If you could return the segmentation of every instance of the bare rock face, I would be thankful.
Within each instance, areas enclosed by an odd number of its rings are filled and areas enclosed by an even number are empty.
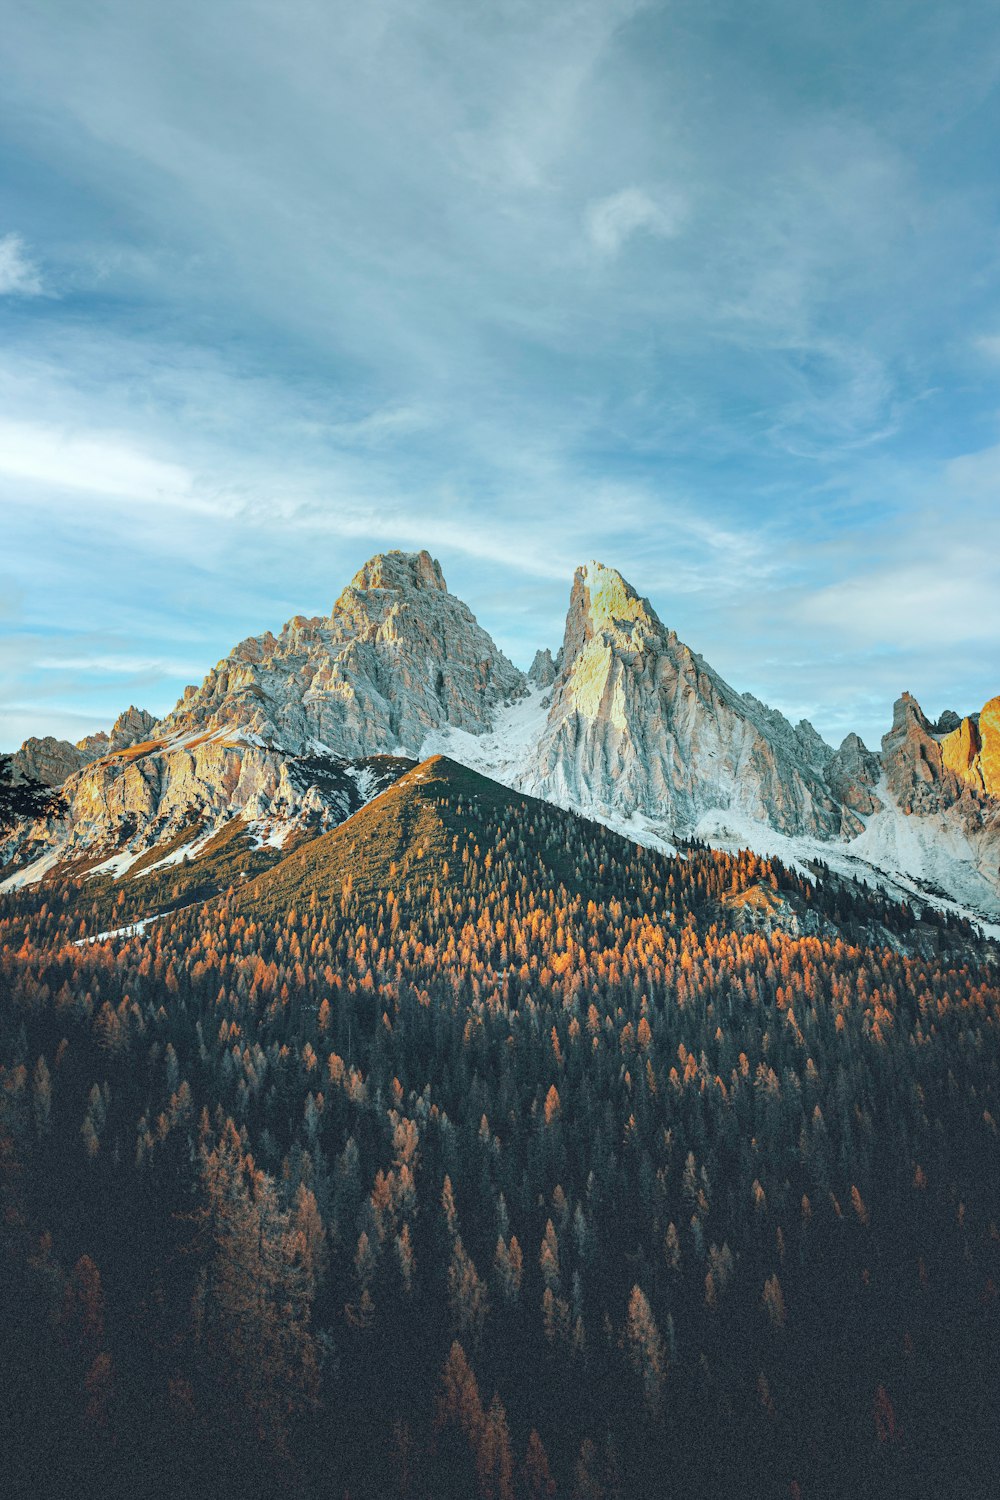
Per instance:
[[[993,798],[1000,801],[1000,696],[993,698],[986,703],[979,716],[978,729],[980,740],[980,771],[985,791]]]
[[[883,780],[879,787],[885,806],[850,844],[850,852],[891,873],[907,875],[929,889],[949,895],[966,907],[1000,917],[1000,804],[987,790],[982,773],[982,748],[977,716],[969,716],[945,736],[932,727],[912,695],[905,693],[895,703],[892,727],[882,740]]]
[[[757,932],[769,935],[779,930],[795,937],[812,936],[834,939],[838,936],[836,926],[806,904],[802,898],[789,892],[780,893],[762,881],[743,890],[724,894],[718,904],[728,928],[743,933]]]
[[[496,706],[524,692],[525,680],[478,624],[467,606],[448,592],[439,564],[426,553],[387,552],[370,560],[340,594],[328,619],[294,617],[276,638],[271,632],[246,640],[208,674],[201,687],[186,694],[172,714],[159,726],[160,731],[239,729],[268,745],[296,754],[317,750],[348,758],[393,751],[416,753],[428,732],[452,726],[478,735],[490,727]]]
[[[13,756],[15,777],[36,780],[53,787],[61,786],[69,776],[113,749],[125,748],[146,738],[155,724],[154,716],[131,705],[115,722],[110,734],[100,732],[86,737],[75,744],[49,736],[42,738],[29,738]]]
[[[842,819],[819,768],[830,753],[809,725],[796,730],[783,716],[733,689],[662,624],[647,600],[640,598],[615,570],[593,562],[576,572],[565,629],[562,670],[553,690],[551,709],[523,789],[575,806],[591,807],[603,815],[626,817],[635,812],[667,822],[680,834],[693,833],[703,813],[720,807],[786,831],[834,836]]]
[[[965,718],[939,739],[943,767],[959,781],[982,789],[982,780],[979,763],[980,741],[978,726],[971,718]]]
[[[150,737],[156,723],[153,715],[132,705],[117,718],[108,737],[107,748],[112,751],[127,748],[142,742]]]
[[[80,769],[93,757],[84,750],[68,741],[47,736],[42,738],[30,737],[13,756],[13,772],[16,780],[35,780],[47,786],[58,787],[71,775]]]
[[[66,859],[87,848],[136,848],[167,836],[195,816],[212,824],[239,811],[251,820],[333,814],[343,800],[343,777],[335,768],[373,756],[416,753],[428,732],[450,726],[476,735],[490,729],[496,707],[525,693],[525,680],[477,623],[467,606],[449,593],[439,565],[426,553],[391,552],[371,558],[341,593],[328,619],[295,617],[281,631],[245,640],[195,688],[189,688],[173,713],[157,725],[149,714],[131,706],[115,723],[110,735],[95,736],[80,747],[57,747],[49,756],[51,774],[66,782],[67,814],[21,832],[4,853],[20,858],[26,840],[36,855],[54,848]]]
[[[942,745],[935,736],[931,725],[910,693],[904,692],[895,704],[892,727],[882,740],[882,760],[888,787],[904,812],[932,813],[957,801],[967,784],[973,791],[972,783],[960,778],[952,767],[959,763],[957,745],[950,747],[947,762]],[[954,735],[961,736],[961,727]]]
[[[528,682],[538,687],[547,688],[554,684],[559,668],[549,649],[537,649],[527,675]]]
[[[858,734],[850,733],[826,765],[826,779],[831,791],[847,812],[869,816],[880,811],[883,805],[875,792],[881,772],[881,764],[878,756],[868,750]],[[844,832],[849,834],[860,830],[857,818],[845,821]]]

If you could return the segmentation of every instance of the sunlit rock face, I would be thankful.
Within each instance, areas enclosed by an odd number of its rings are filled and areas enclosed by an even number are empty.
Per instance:
[[[851,843],[851,850],[882,868],[907,875],[930,888],[944,892],[966,906],[996,918],[1000,913],[1000,803],[990,794],[984,774],[984,735],[995,745],[996,717],[989,703],[977,723],[971,715],[945,734],[930,723],[911,694],[905,692],[895,703],[892,726],[881,742],[883,778],[880,787],[886,810],[869,820],[865,832]],[[982,730],[984,714],[988,728]]]
[[[241,728],[266,743],[297,753],[321,747],[336,756],[353,757],[395,749],[415,754],[428,732],[450,726],[478,734],[490,727],[496,705],[525,691],[524,677],[501,653],[465,604],[449,593],[439,565],[426,553],[389,552],[370,559],[341,594],[327,619],[294,617],[277,636],[269,633],[244,641],[207,676],[200,688],[189,691],[159,730]]]
[[[691,833],[706,810],[723,808],[786,831],[832,836],[840,831],[841,812],[823,778],[822,766],[832,753],[808,724],[796,727],[749,695],[739,695],[660,622],[654,610],[615,570],[594,562],[576,571],[562,649],[562,669],[553,689],[551,709],[524,789],[611,816],[638,813],[668,822],[678,834]]]
[[[1000,800],[1000,696],[990,699],[982,710],[979,719],[978,729],[980,740],[980,771],[985,789],[992,798]]]
[[[13,771],[16,780],[33,780],[52,787],[60,786],[69,776],[80,769],[100,751],[91,754],[68,741],[48,736],[42,738],[30,737],[13,756]]]
[[[906,692],[894,704],[893,726],[882,739],[882,759],[888,787],[906,813],[931,813],[961,801],[971,806],[996,791],[996,760],[1000,726],[998,722],[1000,703],[996,698],[986,705],[977,723],[971,716],[961,720],[957,728],[943,736],[937,736],[913,696]]]
[[[158,824],[157,832],[180,823],[193,811],[211,821],[232,811],[246,811],[250,816],[266,815],[279,798],[287,774],[284,757],[257,747],[211,739],[181,748],[160,740],[144,744],[137,751],[116,752],[85,768],[63,789],[70,800],[71,844],[86,844],[106,838],[113,843],[133,836],[149,824]]]
[[[894,705],[892,727],[882,738],[882,759],[888,786],[904,812],[929,812],[954,799],[956,788],[945,767],[941,747],[919,705],[909,692],[904,692]]]
[[[116,720],[110,733],[100,732],[86,737],[75,744],[49,736],[42,738],[28,738],[13,757],[15,777],[35,780],[57,788],[71,775],[112,750],[125,748],[147,738],[155,722],[153,715],[130,705]]]
[[[133,705],[124,711],[115,721],[108,737],[107,749],[112,751],[128,748],[145,740],[152,734],[156,721],[154,716],[145,710],[138,709]]]

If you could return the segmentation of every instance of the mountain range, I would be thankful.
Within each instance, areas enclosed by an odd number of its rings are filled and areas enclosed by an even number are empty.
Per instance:
[[[3,889],[65,874],[124,880],[212,856],[221,846],[286,851],[337,826],[419,763],[440,754],[502,785],[598,820],[641,844],[668,851],[690,839],[779,857],[794,867],[824,865],[912,902],[954,907],[992,923],[1000,919],[1000,696],[964,718],[951,712],[932,724],[908,692],[899,697],[879,752],[852,733],[834,750],[805,719],[795,724],[751,695],[737,691],[669,628],[615,569],[593,562],[576,570],[562,643],[556,653],[540,649],[526,675],[507,659],[463,602],[449,592],[439,564],[427,554],[391,551],[371,558],[339,595],[328,617],[293,617],[276,636],[269,631],[241,642],[161,720],[130,706],[106,733],[72,744],[50,738],[27,740],[15,756],[15,772],[64,789],[63,813],[13,830],[2,847]]]

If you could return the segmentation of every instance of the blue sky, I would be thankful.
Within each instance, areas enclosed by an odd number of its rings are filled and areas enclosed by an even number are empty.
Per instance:
[[[80,737],[132,702],[162,712],[237,641],[301,613],[323,613],[370,552],[427,545],[456,591],[519,664],[560,638],[573,567],[592,556],[620,568],[677,632],[730,679],[838,741],[852,727],[876,744],[904,687],[931,712],[975,709],[1000,690],[1000,18],[996,4],[587,1],[239,0],[6,1],[0,139],[0,749],[36,732]]]

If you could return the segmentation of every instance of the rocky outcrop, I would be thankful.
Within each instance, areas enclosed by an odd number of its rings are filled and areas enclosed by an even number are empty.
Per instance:
[[[991,798],[1000,801],[1000,696],[993,698],[986,703],[979,716],[978,727],[980,742],[979,762],[984,789]]]
[[[735,691],[661,623],[649,602],[638,595],[615,570],[594,562],[576,572],[565,629],[562,669],[553,690],[550,712],[523,789],[608,816],[640,814],[663,821],[681,835],[694,832],[703,813],[721,807],[788,832],[834,836],[842,819],[819,768],[831,752],[807,724],[796,730],[781,714]]]
[[[12,757],[14,779],[19,780],[34,780],[51,787],[58,787],[71,775],[93,758],[80,748],[67,741],[47,736],[42,738],[31,737],[25,741]]]
[[[827,783],[833,795],[848,814],[869,816],[881,810],[882,804],[875,791],[882,771],[879,756],[868,750],[863,741],[857,734],[852,733],[846,736],[838,750],[829,758],[825,773]],[[849,836],[860,831],[860,823],[856,816],[851,819],[845,817],[842,831]]]
[[[139,709],[132,705],[117,718],[107,739],[107,749],[112,751],[128,748],[147,740],[151,735],[156,723],[154,716],[145,710]]]
[[[940,805],[942,782],[945,774],[941,750],[930,725],[916,701],[909,692],[904,692],[894,705],[892,727],[882,738],[882,760],[889,789],[904,812],[911,813],[916,809],[926,812],[935,811]]]
[[[245,640],[207,676],[200,688],[190,689],[175,710],[158,728],[160,732],[241,730],[268,745],[296,754],[319,750],[343,758],[380,752],[416,753],[428,733],[450,726],[477,735],[490,727],[496,706],[524,693],[525,679],[495,645],[465,604],[449,593],[439,565],[426,553],[389,552],[369,560],[340,595],[328,619],[293,617],[277,637],[270,633]]]
[[[839,934],[835,925],[810,906],[799,896],[790,892],[779,893],[766,883],[757,883],[745,889],[723,894],[718,904],[718,909],[727,929],[745,933],[759,932],[768,935],[780,931],[794,937],[813,936],[834,940]]]
[[[110,733],[99,732],[73,743],[50,736],[27,739],[13,757],[14,773],[18,779],[32,779],[57,788],[70,776],[111,750],[126,748],[148,737],[156,721],[148,712],[131,706],[118,717]]]
[[[527,674],[528,682],[540,688],[548,688],[554,683],[559,669],[558,659],[554,660],[549,648],[537,650]]]
[[[955,727],[939,739],[944,770],[961,782],[981,789],[983,784],[979,764],[980,740],[977,724],[970,717],[959,721]]]
[[[970,718],[963,720],[958,728],[939,741],[931,725],[910,693],[904,692],[894,705],[893,725],[882,741],[882,761],[888,788],[904,812],[930,814],[964,799],[969,802],[985,790],[979,766],[979,730]]]
[[[969,716],[945,736],[938,735],[911,694],[905,692],[894,706],[893,725],[882,741],[882,777],[877,795],[883,806],[867,820],[865,828],[847,845],[849,853],[896,877],[903,875],[929,894],[945,894],[968,909],[1000,917],[1000,804],[986,791],[981,774],[981,751],[976,716]]]

